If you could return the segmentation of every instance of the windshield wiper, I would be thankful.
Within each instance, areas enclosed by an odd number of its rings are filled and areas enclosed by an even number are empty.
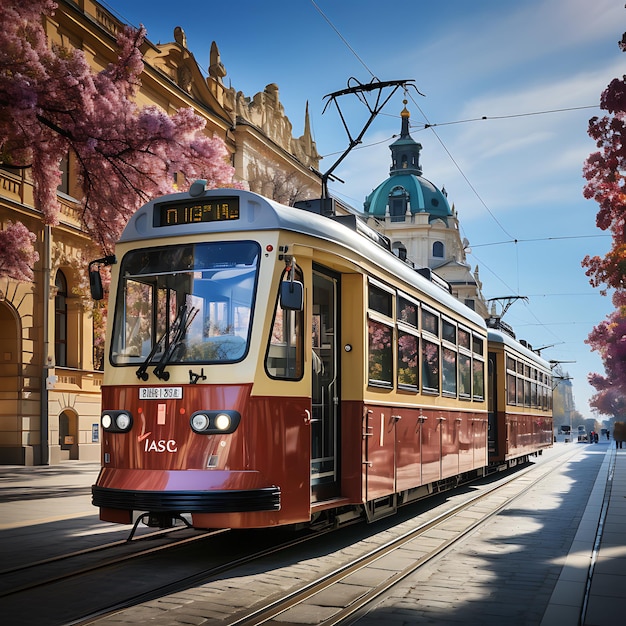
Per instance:
[[[198,308],[185,304],[180,307],[179,312],[172,326],[172,337],[156,367],[154,368],[153,373],[160,379],[165,381],[169,380],[170,374],[164,370],[181,344],[188,328],[198,312]]]
[[[148,380],[149,376],[147,372],[147,369],[151,361],[156,354],[159,350],[164,340],[167,335],[167,331],[164,331],[160,338],[154,345],[147,357],[136,371],[136,374],[138,378],[144,381]]]
[[[136,372],[137,377],[142,380],[147,381],[149,377],[147,369],[155,355],[159,352],[162,345],[165,339],[168,335],[172,336],[171,346],[176,337],[180,343],[182,336],[178,337],[178,334],[183,317],[187,314],[188,307],[185,303],[179,309],[177,316],[172,324],[170,331],[164,331],[160,338],[155,344],[146,358],[139,367]],[[162,356],[159,366],[163,359]],[[185,327],[185,331],[188,325],[188,323]]]

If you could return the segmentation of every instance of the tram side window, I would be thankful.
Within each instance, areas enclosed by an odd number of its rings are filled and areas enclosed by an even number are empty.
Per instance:
[[[419,337],[417,333],[418,323],[419,304],[408,297],[397,295],[397,311],[396,316],[398,329],[397,354],[397,382],[398,388],[413,391],[418,391],[419,381]]]
[[[379,386],[391,387],[393,378],[393,366],[392,343],[393,330],[390,326],[374,319],[368,319],[368,379],[370,385]]]
[[[472,343],[473,359],[473,399],[477,401],[482,401],[484,398],[484,362],[482,358],[484,351],[484,339],[474,334]]]
[[[473,396],[474,400],[478,401],[482,401],[484,398],[484,362],[474,357],[473,364]]]
[[[273,378],[295,380],[301,379],[304,371],[304,334],[303,311],[283,310],[280,304],[280,298],[277,298],[272,327],[265,363],[267,374]],[[297,267],[294,279],[302,282],[302,272]],[[281,279],[285,279],[285,274]]]
[[[388,317],[392,317],[392,303],[393,297],[391,293],[375,285],[370,283],[368,287],[368,308],[384,315]]]
[[[543,408],[546,412],[547,411],[551,410],[552,388],[552,383],[550,377],[547,377],[546,383],[546,387],[544,387]]]
[[[439,319],[437,315],[425,309],[422,309],[422,330],[430,333],[437,337],[439,336]]]
[[[438,394],[440,390],[440,345],[437,343],[439,339],[439,325],[440,321],[438,315],[431,311],[421,308],[422,347],[422,392],[433,394]]]
[[[472,348],[474,353],[479,355],[483,355],[484,353],[484,342],[482,338],[475,335],[474,334],[473,339]]]
[[[399,388],[417,390],[418,386],[419,369],[418,365],[419,357],[419,338],[414,334],[408,332],[398,331],[398,374],[397,379]]]
[[[393,336],[394,332],[393,319],[393,304],[395,296],[395,292],[376,284],[370,279],[368,286],[368,342],[368,385],[390,388],[394,385],[393,368]]]
[[[422,390],[427,393],[439,393],[439,372],[440,368],[439,345],[427,340],[422,340]]]
[[[517,378],[517,384],[516,395],[517,399],[516,403],[519,407],[524,405],[524,391],[523,380],[519,378]]]
[[[448,321],[444,319],[442,322],[442,339],[456,346],[457,342],[457,329],[454,323]]]
[[[456,397],[457,393],[457,328],[455,324],[445,319],[442,319],[442,340],[446,345],[442,346],[442,390],[444,395],[452,397]]]
[[[459,351],[458,358],[458,386],[459,398],[468,400],[471,398],[472,388],[471,341],[471,333],[467,330],[462,328],[458,328],[458,347]]]
[[[458,343],[461,348],[470,349],[470,333],[463,329],[459,328],[458,335]]]
[[[442,351],[442,388],[444,395],[456,397],[457,389],[457,352],[443,346]]]
[[[515,375],[507,372],[506,379],[507,377],[507,404],[514,405],[516,404],[516,385],[517,379]]]
[[[418,328],[418,304],[399,295],[398,300],[397,320],[414,328]]]
[[[471,364],[471,356],[461,353],[459,356],[459,394],[460,398],[470,399],[471,395],[471,381],[472,377]]]

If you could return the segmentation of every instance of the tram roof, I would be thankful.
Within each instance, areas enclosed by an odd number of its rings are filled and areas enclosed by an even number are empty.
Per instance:
[[[525,346],[518,341],[507,334],[501,331],[490,329],[488,331],[488,341],[497,343],[501,343],[510,348],[523,355],[544,369],[550,370],[550,364],[538,354]]]
[[[339,221],[303,209],[287,206],[249,191],[226,188],[206,190],[202,195],[194,197],[188,193],[171,194],[157,198],[140,207],[132,216],[119,239],[119,243],[124,243],[150,239],[198,235],[200,227],[204,233],[259,231],[268,230],[285,230],[316,237],[349,249],[391,273],[400,280],[417,288],[459,315],[484,328],[486,324],[482,317],[449,293],[420,274],[390,251],[366,236],[357,232]],[[218,197],[239,197],[239,219],[163,226],[156,226],[154,220],[155,205],[193,200],[201,201]]]

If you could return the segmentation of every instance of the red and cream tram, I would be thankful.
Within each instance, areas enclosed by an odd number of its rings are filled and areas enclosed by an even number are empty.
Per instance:
[[[283,206],[253,193],[231,189],[209,190],[198,180],[188,193],[173,194],[148,203],[134,214],[118,242],[110,289],[106,363],[102,391],[102,468],[92,492],[102,520],[128,524],[141,515],[149,525],[169,526],[181,514],[190,514],[194,528],[259,527],[301,523],[338,523],[361,515],[370,520],[394,512],[399,505],[487,472],[489,465],[488,359],[502,360],[501,348],[491,347],[485,320],[391,252],[387,241],[352,216],[331,218],[301,209]],[[511,442],[512,420],[505,410],[494,411],[491,426],[498,435],[496,454],[501,455],[500,441]],[[544,444],[517,431],[523,445],[511,448],[499,462],[532,452]],[[517,362],[538,368],[523,350]],[[495,367],[495,381],[505,382],[504,368]],[[97,286],[99,275],[94,269],[89,276]]]
[[[503,326],[497,329],[490,329],[488,334],[489,344],[489,457],[492,463],[507,463],[512,465],[553,445],[552,394],[552,376],[549,364],[527,346],[517,341],[507,327]]]

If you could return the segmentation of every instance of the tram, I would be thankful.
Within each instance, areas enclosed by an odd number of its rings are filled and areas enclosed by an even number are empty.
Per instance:
[[[502,400],[495,386],[508,378],[499,368],[505,348],[496,347],[483,319],[451,295],[450,290],[392,253],[388,240],[354,216],[328,217],[312,211],[284,206],[254,193],[232,189],[206,190],[204,181],[196,181],[188,191],[150,201],[133,215],[116,246],[115,256],[94,261],[89,271],[94,294],[101,291],[99,265],[112,264],[102,397],[102,468],[92,490],[92,500],[104,521],[129,524],[139,519],[151,526],[169,527],[184,513],[195,528],[244,528],[307,524],[338,524],[361,516],[370,521],[394,512],[403,504],[485,474],[489,468],[538,451],[544,444],[519,430],[532,427],[519,403],[490,412],[487,392]],[[518,413],[518,434],[524,445],[504,448],[515,423],[509,413]],[[522,349],[516,358],[525,365],[535,361]],[[493,353],[497,367],[487,367]],[[502,339],[507,350],[516,344]]]
[[[550,365],[528,346],[516,340],[510,328],[499,323],[497,330],[489,328],[488,337],[490,374],[488,398],[489,414],[489,456],[491,464],[506,464],[512,467],[519,462],[528,460],[529,455],[535,455],[552,446],[554,441],[552,411],[552,377]]]

